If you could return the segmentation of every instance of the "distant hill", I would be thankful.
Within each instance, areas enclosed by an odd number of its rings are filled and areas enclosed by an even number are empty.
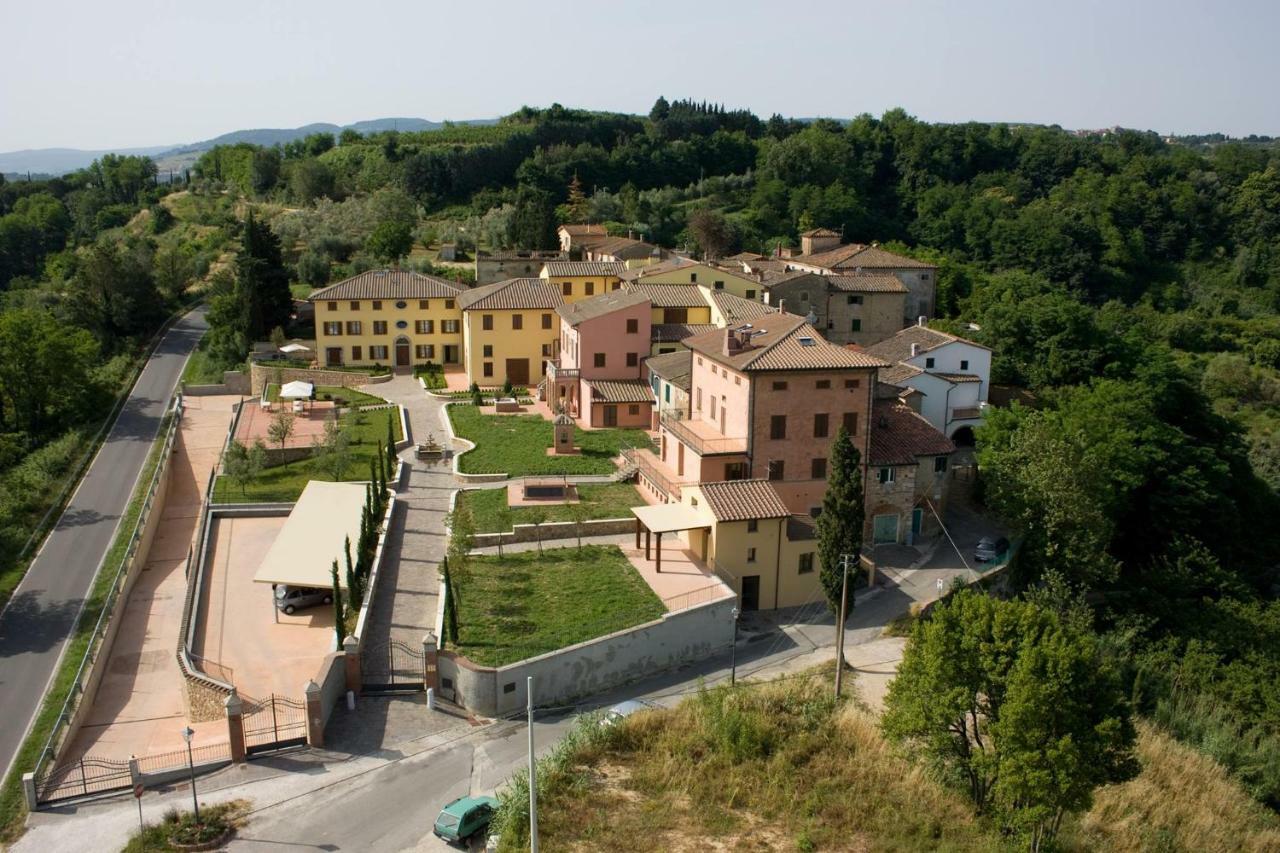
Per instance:
[[[32,149],[0,153],[0,173],[23,176],[28,172],[49,175],[58,175],[84,168],[107,153],[153,157],[161,171],[178,170],[189,167],[201,153],[217,145],[245,142],[265,146],[281,144],[313,134],[326,132],[336,134],[347,128],[366,134],[395,129],[408,132],[428,131],[442,128],[444,123],[417,118],[392,117],[361,121],[346,125],[316,123],[294,128],[270,128],[237,130],[203,141],[182,145],[167,145],[121,149],[86,150],[66,148]],[[498,119],[477,119],[457,122],[461,124],[494,124]]]

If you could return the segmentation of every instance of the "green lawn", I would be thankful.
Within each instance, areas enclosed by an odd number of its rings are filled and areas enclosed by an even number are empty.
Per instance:
[[[416,366],[414,372],[415,377],[422,379],[425,385],[428,390],[437,390],[447,388],[447,383],[444,376],[443,366],[432,363]]]
[[[315,385],[314,390],[315,400],[322,401],[332,400],[342,406],[363,405],[380,405],[388,402],[384,399],[355,389],[338,386],[329,386]],[[279,393],[280,385],[272,383],[267,386],[268,399],[272,402],[280,401]]]
[[[461,472],[481,474],[507,473],[513,476],[549,474],[609,474],[615,470],[610,460],[625,446],[648,446],[648,434],[641,430],[609,429],[586,431],[575,429],[575,443],[581,452],[576,455],[554,457],[546,455],[546,449],[552,446],[553,428],[550,422],[537,415],[486,415],[469,405],[450,405],[448,411],[456,435],[476,443],[476,448],[461,455],[459,462]]]
[[[219,476],[215,482],[214,503],[253,502],[295,502],[310,480],[330,480],[328,475],[318,470],[310,458],[265,468],[244,490],[225,476]],[[341,417],[341,423],[350,436],[351,463],[344,476],[345,481],[369,480],[370,460],[377,455],[380,440],[385,447],[387,432],[387,417],[391,417],[397,441],[403,438],[397,411],[393,409],[384,412],[349,412]],[[364,423],[356,423],[358,414]]]
[[[464,491],[459,494],[457,506],[469,508],[475,521],[477,532],[485,533],[509,531],[512,524],[530,523],[529,517],[535,508],[523,507],[508,510],[506,502],[507,493],[505,488],[495,489]],[[625,483],[611,484],[583,484],[578,486],[581,501],[578,505],[584,510],[586,519],[631,518],[630,508],[644,504],[635,487]],[[548,522],[574,521],[572,507],[568,505],[549,505],[542,508]],[[511,514],[504,525],[500,515],[506,510]]]
[[[663,616],[664,605],[615,546],[588,546],[579,550],[575,548],[547,549],[542,555],[536,551],[470,558],[464,571],[453,572],[459,600],[459,641],[455,648],[478,665],[501,666],[631,627]]]

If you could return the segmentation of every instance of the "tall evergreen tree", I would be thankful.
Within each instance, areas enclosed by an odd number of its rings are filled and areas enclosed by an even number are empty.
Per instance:
[[[334,611],[335,629],[337,648],[341,649],[345,638],[344,610],[340,587],[338,580],[338,562],[335,558],[332,563],[331,572],[332,589],[331,594]]]
[[[457,591],[449,572],[448,558],[446,555],[441,564],[441,571],[446,590],[444,621],[443,628],[446,634],[445,641],[451,641],[456,644],[458,640],[457,605]]]
[[[394,414],[389,414],[388,419],[388,430],[387,447],[386,451],[388,466],[387,480],[389,481],[394,478],[397,467],[398,459],[395,448],[396,439],[395,438]]]
[[[829,456],[829,475],[821,513],[816,521],[821,580],[831,612],[838,614],[840,608],[842,580],[842,556],[848,554],[856,561],[862,549],[865,518],[865,505],[860,454],[843,425],[837,431]]]
[[[245,334],[250,341],[263,340],[275,326],[288,326],[292,312],[292,298],[289,288],[289,274],[283,262],[280,240],[266,223],[255,220],[251,209],[245,221],[241,249],[237,257],[236,296],[240,306]]]

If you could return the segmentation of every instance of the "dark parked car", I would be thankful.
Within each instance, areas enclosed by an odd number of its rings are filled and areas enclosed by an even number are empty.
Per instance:
[[[998,559],[1008,552],[1010,545],[1008,539],[1001,537],[982,537],[975,547],[974,558],[976,562],[986,562]]]
[[[447,804],[437,817],[433,825],[433,833],[446,841],[466,845],[474,838],[483,836],[491,821],[498,804],[497,800],[491,797],[482,796],[478,797],[461,797]]]
[[[332,590],[301,587],[293,587],[286,585],[274,585],[275,604],[277,608],[287,614],[292,614],[297,610],[321,604],[332,604]]]

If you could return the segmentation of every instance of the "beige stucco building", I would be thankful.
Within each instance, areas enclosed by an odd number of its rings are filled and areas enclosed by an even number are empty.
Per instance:
[[[908,290],[893,274],[823,275],[812,272],[796,272],[765,281],[765,301],[772,306],[794,314],[810,317],[813,325],[822,331],[826,338],[835,343],[867,346],[889,338],[902,328]]]

